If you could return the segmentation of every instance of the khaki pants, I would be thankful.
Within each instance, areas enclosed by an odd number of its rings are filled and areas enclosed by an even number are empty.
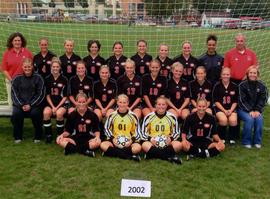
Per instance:
[[[7,92],[7,101],[9,106],[12,106],[11,93],[11,81],[10,81],[7,79],[5,79],[6,86]]]

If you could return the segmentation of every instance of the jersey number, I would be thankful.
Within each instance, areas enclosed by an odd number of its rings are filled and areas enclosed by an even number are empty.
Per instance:
[[[192,72],[193,68],[184,68],[184,75],[188,75],[188,76],[192,75]]]
[[[118,128],[119,130],[123,130],[126,131],[126,124],[118,124]]]
[[[72,67],[73,66],[69,65],[67,67],[67,73],[72,73]]]
[[[198,137],[202,137],[203,135],[203,129],[197,129],[197,135]]]
[[[51,88],[51,95],[57,96],[58,94],[59,96],[59,89],[57,88]]]
[[[229,96],[224,96],[223,99],[223,104],[230,104],[231,102],[231,97]]]
[[[128,88],[127,91],[127,95],[135,95],[136,88]]]
[[[107,96],[108,95],[104,94],[102,96],[102,101],[105,102],[107,101]]]
[[[78,127],[79,132],[86,132],[86,124],[79,124]]]
[[[181,94],[178,90],[176,93],[176,98],[177,100],[181,98]]]
[[[156,96],[158,95],[158,89],[156,88],[150,88],[150,93],[148,94]]]
[[[160,132],[158,131],[164,132],[165,130],[165,125],[156,125],[155,127],[155,131]]]

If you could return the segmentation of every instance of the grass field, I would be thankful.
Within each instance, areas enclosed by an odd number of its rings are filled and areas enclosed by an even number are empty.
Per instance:
[[[250,150],[242,148],[239,143],[232,147],[228,146],[223,154],[210,160],[201,160],[195,159],[188,162],[184,161],[183,165],[179,166],[161,160],[142,161],[138,163],[132,161],[109,158],[98,157],[94,159],[78,155],[64,156],[62,150],[54,144],[48,145],[41,143],[35,145],[32,141],[33,130],[28,119],[25,125],[25,141],[18,145],[13,144],[12,129],[9,118],[0,118],[0,199],[27,199],[36,198],[44,199],[48,198],[53,199],[97,198],[108,199],[120,198],[120,184],[122,178],[150,180],[152,184],[152,198],[168,199],[172,198],[239,199],[270,198],[270,171],[270,147],[270,121],[268,117],[270,113],[269,106],[264,113],[265,123],[263,146],[261,150],[252,149]],[[156,55],[157,46],[162,42],[168,43],[171,47],[171,57],[177,55],[180,50],[180,43],[187,39],[192,41],[194,53],[197,56],[204,52],[204,44],[207,34],[216,33],[219,37],[219,52],[222,54],[229,49],[234,46],[233,37],[239,30],[177,28],[131,27],[116,25],[112,26],[102,25],[22,23],[0,23],[0,47],[1,55],[5,48],[5,42],[10,32],[19,31],[25,35],[28,41],[28,46],[35,54],[38,50],[37,41],[40,37],[47,36],[51,43],[51,49],[59,55],[63,53],[63,39],[68,38],[74,38],[76,43],[75,51],[82,56],[86,55],[86,42],[90,39],[100,39],[102,44],[102,55],[108,58],[113,41],[122,40],[125,46],[125,54],[129,56],[135,52],[135,43],[137,39],[143,38],[149,41],[149,54]],[[248,46],[257,52],[262,67],[262,78],[270,87],[268,59],[270,55],[270,30],[259,30],[257,31],[245,31],[248,38]],[[0,100],[5,97],[3,81],[0,85]]]

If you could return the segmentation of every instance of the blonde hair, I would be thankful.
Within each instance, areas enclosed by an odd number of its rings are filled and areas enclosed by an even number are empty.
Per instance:
[[[27,58],[23,59],[22,65],[28,64],[32,65],[33,64],[33,60],[30,58]]]
[[[132,59],[128,58],[125,63],[126,65],[129,64],[130,64],[134,67],[135,67],[135,63]]]
[[[59,65],[61,68],[61,62],[59,58],[57,57],[53,57],[51,61],[51,65],[54,63],[60,64]]]
[[[87,102],[88,98],[88,97],[85,93],[81,92],[77,94],[75,99],[76,99],[77,102],[79,98],[82,97],[86,99]]]
[[[123,98],[127,100],[128,103],[129,101],[129,100],[128,96],[124,94],[121,94],[117,96],[117,101],[119,101],[121,97],[122,98]]]
[[[74,40],[72,39],[66,39],[64,42],[64,46],[67,42],[71,42],[73,45],[74,47]]]
[[[256,69],[257,73],[257,78],[261,77],[260,76],[260,72],[258,68],[259,67],[255,65],[251,65],[251,66],[247,68],[246,73],[246,78],[248,78],[248,74],[252,69]]]
[[[176,62],[174,63],[173,63],[171,67],[171,71],[175,70],[176,67],[180,67],[180,68],[184,69],[184,67],[180,62]]]

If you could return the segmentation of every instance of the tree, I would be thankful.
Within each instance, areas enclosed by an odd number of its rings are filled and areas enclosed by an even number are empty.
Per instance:
[[[83,8],[87,8],[89,5],[88,6],[88,1],[86,0],[78,0],[78,2]]]
[[[54,0],[51,0],[49,3],[49,7],[55,8],[56,5]]]
[[[33,7],[42,7],[43,2],[40,0],[32,0],[32,3]]]
[[[225,11],[228,7],[230,0],[193,0],[193,8],[196,9],[201,13],[206,12],[210,12],[208,11],[214,12]]]
[[[64,0],[64,3],[65,7],[73,7],[73,9],[75,5],[74,0]]]

